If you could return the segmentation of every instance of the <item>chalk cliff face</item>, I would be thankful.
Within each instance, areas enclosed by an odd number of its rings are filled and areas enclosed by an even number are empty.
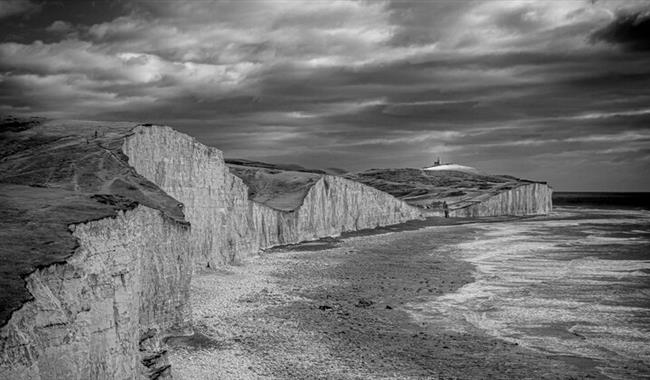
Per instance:
[[[346,174],[346,177],[379,189],[422,209],[429,215],[443,216],[443,202],[448,204],[451,217],[464,217],[545,215],[552,211],[552,188],[545,183],[527,180],[505,175],[491,175],[452,170],[425,170],[405,168],[401,169],[373,169],[362,172]]]
[[[513,189],[503,191],[496,194],[490,194],[475,200],[468,204],[458,208],[450,210],[450,216],[459,217],[504,216],[502,215],[517,216],[545,215],[551,212],[552,208],[552,190],[548,185],[540,183],[533,183],[519,186]]]
[[[322,176],[307,192],[300,206],[290,211],[275,209],[248,199],[248,188],[241,179],[230,173],[219,150],[203,145],[192,138],[166,127],[152,126],[138,126],[125,141],[123,151],[130,158],[129,162],[138,172],[184,204],[185,215],[192,225],[191,243],[198,265],[211,265],[232,262],[274,245],[294,243],[339,234],[343,232],[398,223],[422,217],[420,211],[385,193],[361,184],[338,177]]]
[[[235,238],[230,236],[247,236],[248,224],[239,222],[248,208],[247,190],[242,183],[228,173],[222,154],[218,149],[201,144],[191,137],[175,131],[168,127],[149,127],[139,126],[134,129],[133,134],[125,139],[122,149],[129,158],[129,163],[137,172],[153,182],[184,205],[183,211],[192,225],[190,243],[192,252],[198,261],[204,261],[212,255],[215,262],[229,262],[233,259],[225,248],[234,244]]]
[[[243,179],[231,173],[220,151],[168,127],[112,125],[107,123],[61,122],[10,129],[0,135],[0,222],[0,275],[2,308],[0,312],[0,379],[168,378],[170,372],[161,340],[165,335],[188,329],[190,284],[193,267],[235,262],[261,249],[422,218],[422,210],[373,187],[344,178],[317,173],[289,199],[264,195],[264,182],[256,185],[260,203],[249,199],[251,181],[264,177],[255,173]],[[543,184],[531,183],[463,202],[452,208],[452,216],[521,215],[550,211],[551,190]],[[284,179],[271,188],[283,189]],[[281,178],[298,178],[293,173]]]
[[[165,377],[170,371],[160,340],[167,334],[185,328],[190,314],[189,291],[192,269],[188,240],[190,226],[175,200],[129,167],[121,148],[124,138],[134,126],[129,124],[76,121],[34,121],[27,122],[13,121],[8,126],[0,123],[0,268],[0,379],[132,379]]]
[[[301,205],[292,211],[276,210],[259,203],[250,202],[250,210],[247,219],[251,225],[252,239],[248,239],[251,245],[242,249],[241,254],[277,245],[288,244],[317,239],[326,236],[336,236],[346,231],[354,231],[399,223],[409,220],[421,218],[421,214],[417,209],[378,190],[338,177],[325,175],[314,184],[307,193]]]
[[[26,278],[26,285],[34,299],[24,304],[0,331],[0,379],[105,379],[152,378],[170,373],[164,353],[160,348],[161,333],[185,328],[190,316],[189,301],[189,284],[191,277],[190,255],[188,251],[188,227],[163,216],[160,211],[143,206],[139,206],[132,211],[120,212],[114,217],[72,226],[73,235],[78,241],[79,247],[65,263],[53,265],[37,270]]]
[[[193,265],[228,263],[271,246],[315,239],[347,231],[397,223],[422,216],[418,210],[380,191],[340,178],[322,175],[305,194],[300,207],[285,212],[248,199],[249,188],[226,167],[221,152],[167,127],[131,127],[106,123],[60,122],[52,124],[32,124],[6,132],[0,145],[4,177],[0,181],[0,213],[3,225],[0,236],[7,244],[0,247],[0,271],[3,275],[3,306],[0,324],[0,378],[16,379],[165,378],[170,372],[161,340],[165,335],[185,330],[190,317],[189,292]],[[25,230],[25,224],[36,226]]]

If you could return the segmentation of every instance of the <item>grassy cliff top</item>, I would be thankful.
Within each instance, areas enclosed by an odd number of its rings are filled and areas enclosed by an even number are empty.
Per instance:
[[[241,164],[243,160],[237,160],[241,165],[228,164],[231,173],[242,179],[244,183],[248,186],[249,191],[248,195],[249,199],[275,209],[283,211],[291,211],[296,209],[302,204],[305,197],[311,188],[323,175],[321,173],[306,171],[283,170],[272,164],[265,164],[265,166],[254,165],[250,166]]]
[[[318,169],[309,169],[299,165],[295,164],[277,164],[251,160],[244,159],[226,158],[225,161],[229,166],[233,166],[253,168],[257,168],[282,171],[302,172],[318,174],[327,174],[327,171]]]
[[[32,297],[25,287],[24,278],[37,269],[56,263],[61,263],[74,253],[77,243],[69,229],[70,225],[116,216],[119,211],[130,210],[140,204],[162,211],[167,217],[178,222],[186,223],[178,202],[152,183],[136,173],[121,150],[124,139],[136,124],[130,123],[75,121],[50,121],[35,118],[27,119],[4,117],[0,121],[0,251],[0,326],[5,324],[12,313]]]
[[[343,174],[342,177],[372,187],[390,194],[414,206],[441,211],[443,202],[447,202],[451,209],[460,208],[510,189],[535,182],[506,175],[490,175],[466,171],[444,170],[430,170],[406,168],[396,169],[372,169],[360,172]],[[322,170],[312,170],[296,165],[282,165],[239,159],[227,159],[226,161],[232,173],[242,179],[249,188],[249,199],[283,211],[292,211],[299,207],[310,189],[322,176],[329,173]]]
[[[354,180],[388,193],[414,206],[425,208],[441,209],[442,202],[447,202],[451,208],[458,208],[472,201],[479,200],[519,186],[534,182],[505,175],[488,175],[463,171],[439,170],[434,171],[419,169],[405,168],[401,169],[372,169],[360,172],[346,174],[345,178]]]

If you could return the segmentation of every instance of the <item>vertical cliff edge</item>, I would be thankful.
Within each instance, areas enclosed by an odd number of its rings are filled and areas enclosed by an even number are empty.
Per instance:
[[[190,226],[185,220],[178,202],[132,169],[120,149],[124,138],[134,126],[129,124],[74,121],[56,122],[39,121],[27,123],[14,122],[0,127],[0,155],[0,284],[0,379],[104,379],[161,378],[171,373],[161,341],[166,334],[187,329],[190,318],[189,289],[192,271],[192,258],[188,242]]]
[[[283,211],[249,199],[249,189],[242,179],[230,173],[220,152],[168,127],[77,121],[36,121],[0,126],[0,162],[0,240],[1,307],[0,312],[0,379],[84,379],[169,378],[171,373],[162,341],[163,337],[189,330],[190,312],[189,296],[192,267],[234,262],[263,248],[340,234],[341,232],[398,223],[422,216],[417,209],[378,190],[336,177],[324,176],[314,181],[306,190],[298,208]]]
[[[497,191],[483,195],[467,201],[462,201],[455,204],[450,211],[450,216],[458,217],[505,216],[503,215],[516,216],[546,215],[552,211],[552,189],[547,185],[543,183],[523,183],[506,190]]]
[[[63,263],[48,266],[37,270],[25,278],[27,288],[33,298],[14,313],[8,323],[0,331],[0,377],[7,379],[103,379],[156,378],[171,373],[160,341],[164,334],[185,329],[190,319],[189,284],[191,277],[191,255],[187,248],[187,228],[164,217],[156,210],[142,206],[131,211],[119,212],[117,216],[71,226],[71,230],[79,245],[74,254]]]
[[[139,126],[125,139],[123,151],[129,158],[129,163],[142,175],[158,185],[169,194],[183,203],[186,216],[192,225],[191,245],[198,265],[214,265],[233,262],[269,247],[337,235],[345,231],[352,231],[399,223],[409,220],[422,218],[421,211],[383,192],[356,182],[333,176],[320,176],[304,188],[304,196],[293,207],[277,208],[249,199],[249,186],[239,177],[231,173],[219,150],[203,145],[193,138],[167,127],[157,126]]]
[[[552,209],[552,189],[546,182],[521,179],[506,175],[493,175],[457,170],[427,170],[408,168],[398,169],[373,169],[355,173],[348,173],[346,177],[391,194],[404,201],[423,210],[428,215],[443,215],[443,203],[448,204],[449,216],[459,217],[527,216],[548,214]]]

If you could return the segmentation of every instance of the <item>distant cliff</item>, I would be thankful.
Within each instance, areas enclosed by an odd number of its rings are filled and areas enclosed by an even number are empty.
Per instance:
[[[249,200],[250,187],[241,178],[232,174],[226,165],[219,150],[203,145],[192,138],[167,127],[151,126],[138,126],[125,141],[124,152],[129,158],[129,163],[141,174],[156,184],[185,205],[184,211],[192,226],[192,250],[200,255],[196,262],[200,265],[213,265],[232,262],[268,247],[337,235],[343,232],[394,224],[423,217],[421,211],[381,191],[340,177],[310,173],[294,172],[300,175],[311,176],[308,181],[283,187],[281,192],[296,193],[284,207],[277,207],[278,203]]]
[[[552,188],[545,183],[527,180],[505,175],[491,175],[451,170],[428,170],[404,168],[405,169],[374,169],[356,173],[347,174],[346,178],[377,188],[422,209],[428,215],[443,215],[443,202],[448,204],[450,217],[519,216],[548,214],[552,209]]]
[[[551,212],[552,208],[552,190],[548,185],[541,183],[528,183],[526,184],[521,184],[511,189],[486,194],[470,201],[460,202],[452,206],[450,212],[450,216],[455,217],[511,216],[545,215]]]

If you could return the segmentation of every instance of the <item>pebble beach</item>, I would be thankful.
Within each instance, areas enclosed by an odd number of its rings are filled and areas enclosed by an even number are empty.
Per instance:
[[[173,375],[178,379],[292,379],[296,378],[349,379],[461,379],[472,378],[565,379],[602,378],[587,359],[545,355],[487,335],[479,330],[470,330],[417,320],[411,311],[412,306],[455,291],[473,281],[473,265],[453,257],[448,247],[472,237],[472,225],[448,225],[399,230],[368,232],[273,249],[237,265],[196,273],[192,286],[194,336],[168,338]]]

